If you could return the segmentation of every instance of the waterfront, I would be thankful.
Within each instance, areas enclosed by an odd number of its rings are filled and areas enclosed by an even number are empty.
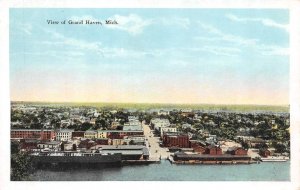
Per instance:
[[[170,162],[166,160],[162,160],[160,164],[141,165],[117,167],[109,167],[98,169],[87,169],[65,170],[36,170],[29,178],[34,181],[101,181],[290,181],[290,161],[286,162],[274,162],[257,164],[243,165],[180,165],[170,164]]]

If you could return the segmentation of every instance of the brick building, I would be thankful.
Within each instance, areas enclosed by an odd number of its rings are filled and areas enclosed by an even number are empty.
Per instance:
[[[247,152],[249,152],[241,147],[234,147],[229,149],[228,148],[227,153],[234,155],[247,155]]]
[[[72,138],[84,138],[84,135],[85,131],[73,131],[72,134]]]
[[[189,148],[190,146],[189,139],[188,134],[182,133],[181,133],[175,132],[177,133],[164,133],[163,136],[163,146],[168,147],[172,147]]]
[[[195,151],[193,152],[201,153],[205,153],[206,149],[205,147],[206,147],[205,143],[203,142],[201,142],[197,140],[190,140],[190,148],[191,148]]]
[[[222,149],[220,147],[214,146],[208,146],[206,149],[205,154],[216,155],[221,155],[222,153]]]
[[[42,129],[11,129],[11,139],[19,140],[22,139],[30,139],[47,140],[54,140],[56,135],[55,131],[54,130]]]

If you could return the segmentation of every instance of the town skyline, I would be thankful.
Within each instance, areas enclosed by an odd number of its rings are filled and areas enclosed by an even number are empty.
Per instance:
[[[72,9],[68,10],[56,9],[45,9],[23,10],[13,9],[10,13],[11,22],[10,27],[10,65],[11,101],[72,102],[98,102],[188,104],[273,105],[289,105],[289,58],[288,54],[289,40],[289,34],[288,27],[289,19],[287,10],[213,9],[166,9],[149,9],[145,10],[129,9]],[[101,20],[110,19],[118,21],[118,25],[89,25],[50,25],[46,23],[48,19],[55,20]]]

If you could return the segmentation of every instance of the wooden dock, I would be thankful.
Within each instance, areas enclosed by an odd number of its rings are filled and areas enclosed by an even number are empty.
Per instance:
[[[147,160],[122,160],[122,165],[143,165],[152,164],[156,164],[160,163],[160,159],[152,159],[154,158]]]

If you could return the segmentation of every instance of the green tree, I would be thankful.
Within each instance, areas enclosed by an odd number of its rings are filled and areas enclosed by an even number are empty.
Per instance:
[[[12,142],[11,145],[11,171],[10,176],[12,181],[22,181],[29,180],[29,176],[30,174],[34,169],[31,158],[27,153],[21,153],[19,150],[19,144],[15,142]]]

